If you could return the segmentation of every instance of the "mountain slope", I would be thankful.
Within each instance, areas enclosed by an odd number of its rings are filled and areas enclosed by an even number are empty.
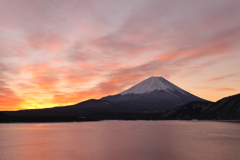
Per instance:
[[[151,77],[126,90],[116,95],[104,97],[100,100],[106,100],[125,109],[133,110],[152,111],[158,111],[169,110],[177,107],[184,104],[188,103],[192,101],[206,101],[202,99],[187,92],[175,85],[168,81],[162,77]]]
[[[227,97],[226,97],[216,102],[208,107],[204,112],[202,116],[203,119],[214,119],[225,120],[240,119],[240,94],[239,94],[231,96]]]

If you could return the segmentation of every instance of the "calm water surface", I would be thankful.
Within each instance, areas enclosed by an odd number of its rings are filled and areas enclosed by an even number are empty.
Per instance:
[[[63,123],[44,123],[22,124],[0,124],[0,159],[3,160],[240,160],[240,123],[200,121],[104,121],[102,122]]]

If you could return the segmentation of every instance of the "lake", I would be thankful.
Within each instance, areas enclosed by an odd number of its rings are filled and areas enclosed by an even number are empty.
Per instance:
[[[30,123],[0,124],[0,159],[3,160],[239,160],[240,156],[240,123],[228,122],[198,121],[100,121],[102,122],[45,123]]]

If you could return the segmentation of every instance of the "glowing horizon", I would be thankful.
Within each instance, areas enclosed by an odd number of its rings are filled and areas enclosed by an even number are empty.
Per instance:
[[[79,0],[51,0],[47,1],[15,0],[1,0],[0,11],[0,111],[9,110],[44,108],[74,104],[89,99],[102,97],[119,93],[145,79],[152,76],[161,76],[183,89],[201,98],[212,101],[216,101],[224,97],[239,93],[240,89],[240,44],[240,1],[236,0],[223,1],[215,0],[185,0],[181,1],[175,0],[168,1],[164,0],[96,0],[83,1]]]

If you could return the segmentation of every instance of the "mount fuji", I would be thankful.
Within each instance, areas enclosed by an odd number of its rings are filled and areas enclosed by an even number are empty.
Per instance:
[[[151,77],[147,79],[124,91],[118,94],[101,98],[101,100],[105,100],[124,109],[130,110],[149,111],[162,111],[169,110],[188,103],[194,101],[207,101],[205,100],[200,98],[180,88],[162,77]]]

